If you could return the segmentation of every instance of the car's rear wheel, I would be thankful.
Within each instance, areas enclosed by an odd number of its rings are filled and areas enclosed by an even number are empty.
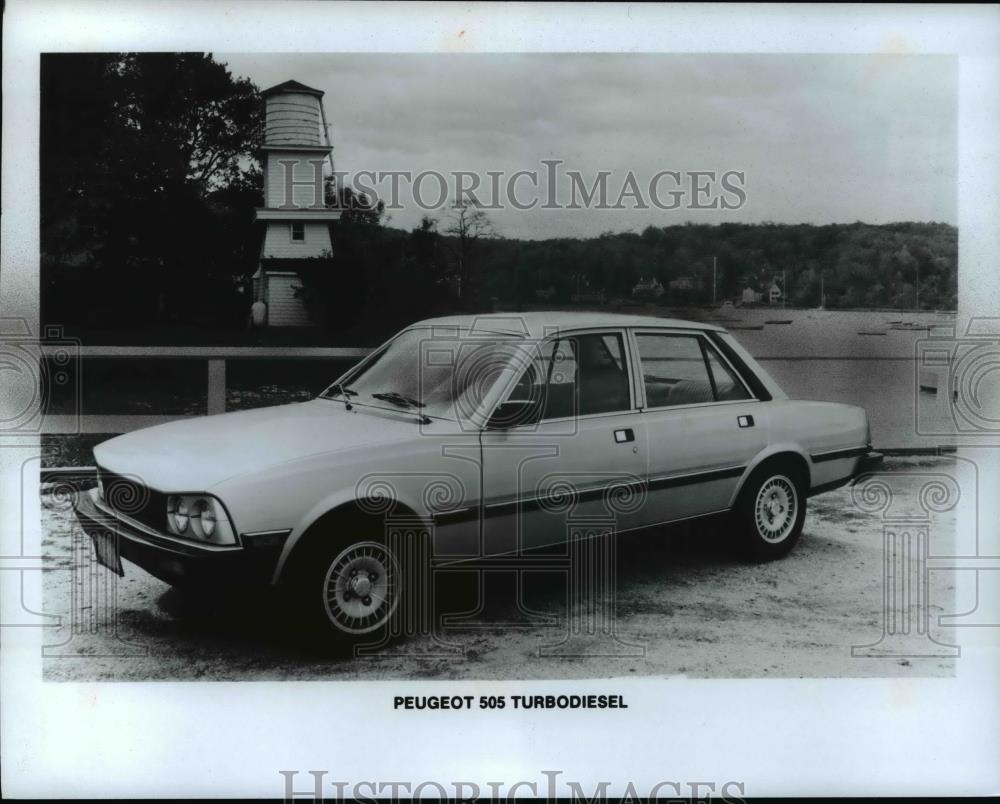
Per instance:
[[[740,539],[739,544],[750,557],[760,560],[769,560],[782,557],[792,549],[800,537],[805,519],[806,505],[802,481],[798,473],[788,466],[775,463],[760,467],[752,473],[745,484],[734,513]]]

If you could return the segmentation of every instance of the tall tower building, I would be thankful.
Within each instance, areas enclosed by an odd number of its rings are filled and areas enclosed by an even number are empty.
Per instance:
[[[265,101],[265,131],[261,157],[264,177],[264,206],[256,210],[256,219],[266,223],[258,270],[254,277],[254,298],[266,304],[268,326],[306,326],[312,323],[308,311],[295,291],[301,286],[300,271],[328,270],[332,267],[325,258],[332,258],[332,245],[328,224],[339,217],[339,211],[324,207],[323,168],[332,151],[328,138],[321,91],[291,80],[265,90],[261,93]]]

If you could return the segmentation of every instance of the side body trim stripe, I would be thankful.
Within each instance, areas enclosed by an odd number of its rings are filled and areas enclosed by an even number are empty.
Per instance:
[[[641,489],[644,485],[647,491],[655,491],[739,477],[744,473],[746,466],[735,466],[681,475],[666,476],[652,479],[647,482],[619,483],[597,486],[577,491],[575,497],[577,502],[588,502],[601,498],[617,489]],[[522,499],[512,498],[488,503],[482,508],[485,519],[513,514],[519,509],[524,513],[532,512],[544,507],[547,502],[555,498],[549,496],[543,496]],[[477,520],[480,514],[480,506],[474,506],[433,514],[435,524],[439,526],[454,525]]]
[[[868,453],[870,448],[866,446],[864,447],[841,449],[826,452],[809,454],[811,459],[814,463],[820,463],[828,461],[854,457],[859,457]]]

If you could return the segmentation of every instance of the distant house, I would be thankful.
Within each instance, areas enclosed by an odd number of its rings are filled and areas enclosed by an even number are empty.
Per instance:
[[[781,299],[782,293],[776,282],[772,282],[768,292],[769,302],[771,305],[778,303]]]
[[[571,295],[570,299],[572,303],[593,304],[604,304],[606,299],[604,289],[598,289],[591,287],[590,282],[581,274],[575,275],[576,285],[576,292]]]
[[[759,304],[764,294],[748,286],[743,289],[740,299],[742,304]]]
[[[641,277],[632,290],[632,296],[636,298],[658,298],[662,296],[664,292],[664,286],[654,277],[647,280]]]
[[[683,276],[668,282],[668,287],[673,291],[688,292],[701,289],[701,281],[689,276]]]
[[[451,274],[438,280],[438,284],[445,288],[449,297],[455,299],[460,298],[461,294],[461,282],[459,276],[456,274]]]

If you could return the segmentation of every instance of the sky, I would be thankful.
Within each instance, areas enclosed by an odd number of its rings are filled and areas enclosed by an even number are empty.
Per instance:
[[[544,170],[540,160],[561,159],[560,171],[579,170],[589,185],[600,170],[611,171],[608,183],[613,200],[631,170],[645,195],[651,178],[661,171],[742,171],[746,201],[734,209],[586,209],[501,209],[488,212],[500,235],[519,238],[580,237],[688,222],[871,223],[930,220],[957,224],[957,60],[944,55],[546,54],[214,54],[234,75],[248,77],[263,89],[291,78],[323,91],[337,171],[474,171],[487,182],[486,171]],[[425,213],[404,193],[405,208],[391,212],[390,225],[411,229]],[[676,186],[669,179],[659,185],[661,200]],[[425,197],[439,196],[438,184],[426,182]],[[446,219],[447,209],[429,214]]]

